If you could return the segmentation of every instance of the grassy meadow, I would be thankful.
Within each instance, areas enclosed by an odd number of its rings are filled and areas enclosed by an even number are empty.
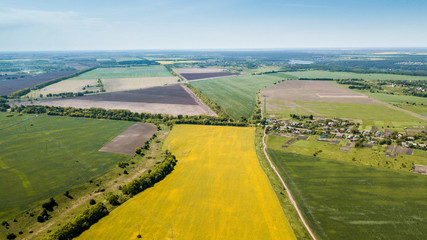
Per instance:
[[[371,73],[369,74],[362,73],[342,72],[334,72],[318,70],[311,70],[307,71],[298,71],[286,72],[286,74],[301,78],[322,78],[345,79],[353,79],[376,80],[427,80],[427,76],[412,76],[408,75],[388,74]]]
[[[426,198],[427,176],[369,167],[347,162],[297,154],[269,148],[268,153],[287,184],[309,224],[319,239],[367,239],[423,239],[427,230],[427,218],[424,214],[427,210]]]
[[[115,166],[118,161],[127,160],[128,156],[97,151],[101,147],[132,124],[131,122],[127,122],[46,116],[28,115],[11,115],[4,113],[0,113],[0,196],[0,219],[9,218],[27,209],[35,206],[46,199],[62,193],[74,186],[86,182],[91,178],[102,174]]]
[[[414,112],[426,117],[427,117],[427,99],[425,98],[413,96],[392,94],[376,93],[372,93],[368,91],[358,91],[366,95],[381,101],[389,103],[412,112]]]
[[[200,81],[196,81],[189,83],[203,93],[207,97],[221,106],[225,112],[235,119],[239,119],[243,117],[249,118],[252,114],[255,108],[256,94],[260,89],[267,87],[281,80],[287,78],[267,75],[242,75],[240,76],[226,77]]]
[[[169,150],[177,157],[178,161],[174,171],[159,183],[132,198],[94,225],[76,239],[136,239],[139,233],[143,239],[171,239],[173,234],[173,239],[296,239],[294,234],[267,177],[260,166],[256,154],[254,144],[254,128],[182,125],[175,125],[172,131],[166,140],[164,148]]]

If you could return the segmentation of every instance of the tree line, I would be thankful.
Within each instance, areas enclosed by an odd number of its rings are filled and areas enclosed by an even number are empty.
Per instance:
[[[143,191],[148,188],[152,187],[156,183],[157,183],[166,177],[170,173],[172,172],[177,162],[176,157],[170,153],[171,152],[166,151],[164,160],[151,171],[148,171],[148,173],[144,174],[137,179],[129,183],[122,187],[122,191],[124,194],[133,196]]]
[[[21,106],[12,106],[11,111],[13,112],[31,114],[42,114],[56,116],[81,117],[88,118],[118,120],[145,122],[157,124],[162,123],[171,126],[174,124],[190,124],[213,125],[238,126],[247,126],[248,122],[236,122],[232,119],[201,115],[194,116],[182,115],[175,116],[163,114],[137,113],[126,110],[108,110],[101,108],[92,108],[86,109],[70,107],[43,106],[37,105]]]
[[[92,225],[99,221],[102,218],[108,215],[109,211],[103,203],[98,203],[90,207],[83,212],[71,221],[67,223],[50,235],[48,236],[47,240],[69,240],[74,238],[78,236]]]

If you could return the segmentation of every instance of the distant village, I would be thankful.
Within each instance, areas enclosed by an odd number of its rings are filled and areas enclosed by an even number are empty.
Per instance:
[[[322,118],[310,116],[303,116],[291,114],[291,120],[286,120],[266,119],[267,131],[272,134],[291,137],[301,135],[319,135],[318,141],[336,141],[340,139],[344,139],[349,140],[349,147],[366,147],[370,148],[374,145],[389,145],[387,149],[388,156],[395,157],[395,153],[412,154],[413,149],[427,150],[426,139],[427,129],[422,128],[418,129],[410,129],[404,128],[404,131],[394,131],[387,129],[380,129],[374,126],[368,130],[359,130],[360,124],[350,119]],[[342,148],[341,150],[346,150],[346,148]]]

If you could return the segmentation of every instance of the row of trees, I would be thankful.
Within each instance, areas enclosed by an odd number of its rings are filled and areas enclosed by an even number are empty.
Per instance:
[[[200,115],[196,116],[181,116],[183,115],[176,116],[161,114],[139,113],[135,113],[128,110],[108,110],[101,108],[95,108],[85,109],[69,107],[43,106],[35,105],[28,106],[15,106],[11,108],[11,111],[20,113],[35,114],[42,114],[58,116],[80,117],[89,118],[104,119],[148,122],[157,124],[162,123],[166,124],[170,126],[174,124],[193,124],[216,125],[239,126],[247,126],[247,122],[235,122],[231,119]]]
[[[145,174],[141,176],[137,179],[127,184],[122,188],[122,192],[127,195],[135,195],[145,190],[146,189],[152,187],[156,183],[160,181],[165,178],[168,174],[172,172],[177,162],[176,157],[166,150],[164,160],[160,164],[156,166],[154,170]]]
[[[80,235],[84,231],[88,229],[92,225],[99,221],[102,218],[109,214],[108,210],[104,204],[100,202],[90,207],[83,212],[79,215],[72,221],[67,223],[60,228],[52,234],[48,236],[47,240],[67,240],[72,239]]]

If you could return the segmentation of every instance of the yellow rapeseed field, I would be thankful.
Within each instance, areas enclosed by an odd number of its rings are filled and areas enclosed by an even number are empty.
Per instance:
[[[254,128],[182,125],[175,125],[163,146],[177,156],[178,162],[173,172],[159,183],[134,197],[108,215],[81,235],[78,239],[136,239],[139,233],[143,239],[227,239],[239,240],[258,239],[296,239],[292,229],[266,176],[259,164],[254,147]]]

